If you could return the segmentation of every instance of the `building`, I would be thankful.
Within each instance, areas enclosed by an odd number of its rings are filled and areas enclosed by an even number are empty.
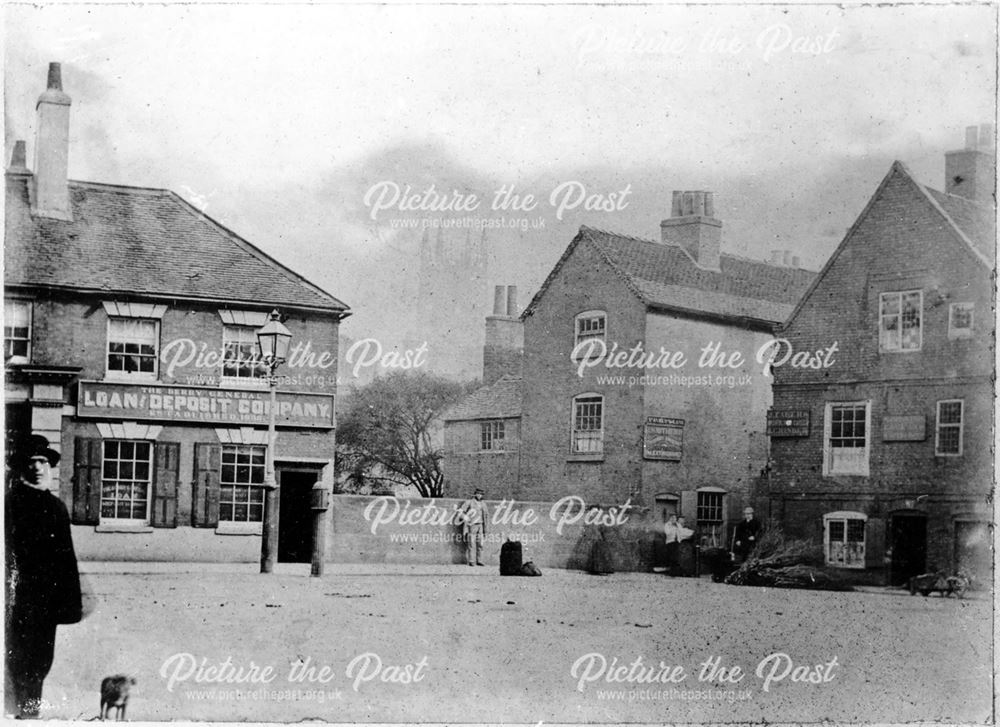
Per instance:
[[[56,477],[58,493],[71,511],[77,553],[84,559],[193,560],[255,560],[259,557],[270,394],[256,352],[256,331],[276,308],[293,337],[288,361],[278,370],[276,468],[280,491],[278,560],[309,562],[313,545],[311,500],[314,484],[329,491],[333,482],[338,326],[349,313],[345,304],[271,258],[170,191],[67,180],[70,98],[62,90],[60,64],[50,65],[47,90],[39,97],[34,172],[27,168],[25,142],[17,141],[6,177],[5,269],[5,344],[7,443],[9,452],[29,433],[44,434],[62,454]]]
[[[662,522],[672,513],[683,515],[698,528],[704,544],[723,546],[767,460],[766,413],[770,405],[770,380],[757,358],[813,279],[790,254],[779,254],[771,265],[722,253],[722,222],[715,218],[711,192],[674,192],[671,217],[662,222],[659,242],[582,227],[519,319],[523,327],[523,355],[519,409],[512,394],[517,377],[498,378],[446,416],[447,464],[457,493],[471,489],[487,471],[500,492],[521,500],[554,501],[572,494],[593,505],[631,504]],[[519,341],[510,335],[498,338],[508,350],[515,351]],[[497,453],[497,433],[502,431],[503,448]]]
[[[856,579],[900,584],[916,573],[965,570],[989,578],[993,475],[994,311],[993,307],[995,158],[992,127],[970,128],[965,149],[946,154],[945,193],[920,185],[902,163],[896,161],[780,333],[797,352],[837,347],[834,364],[821,369],[781,366],[774,373],[774,406],[768,419],[773,463],[769,486],[770,514],[792,534],[823,542],[827,565],[850,570]]]

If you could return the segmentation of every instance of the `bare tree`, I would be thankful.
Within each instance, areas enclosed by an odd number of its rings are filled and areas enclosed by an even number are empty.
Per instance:
[[[363,484],[385,487],[394,484],[412,485],[424,497],[439,497],[443,495],[444,478],[440,465],[442,457],[440,432],[442,424],[439,418],[444,410],[461,398],[465,389],[462,385],[426,372],[393,372],[360,388],[352,395],[348,410],[339,418],[337,452],[340,470],[350,472],[348,479],[355,485]]]

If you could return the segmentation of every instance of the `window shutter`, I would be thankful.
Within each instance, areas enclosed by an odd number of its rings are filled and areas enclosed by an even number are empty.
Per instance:
[[[679,515],[686,519],[687,527],[692,529],[695,527],[697,515],[697,491],[682,491],[680,499],[680,511]]]
[[[192,525],[196,527],[213,528],[217,526],[219,521],[219,499],[220,489],[219,482],[221,462],[221,445],[213,443],[196,443],[195,448],[194,473],[195,477],[193,492]]]
[[[72,509],[72,523],[80,525],[94,525],[99,524],[101,487],[101,456],[102,439],[77,437],[74,442],[73,498]]]
[[[153,496],[151,522],[152,527],[167,527],[172,528],[177,526],[177,491],[179,475],[179,462],[180,444],[172,442],[155,444],[155,479],[153,485]]]
[[[884,561],[886,538],[886,522],[884,518],[868,518],[866,526],[865,539],[865,567],[870,568],[882,568],[886,565]]]

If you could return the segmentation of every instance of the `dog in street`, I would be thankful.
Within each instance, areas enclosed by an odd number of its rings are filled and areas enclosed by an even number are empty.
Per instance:
[[[130,688],[137,683],[135,679],[122,675],[116,675],[103,678],[101,686],[100,719],[105,720],[110,714],[111,707],[115,708],[116,720],[120,721],[125,719],[125,715],[130,693]]]

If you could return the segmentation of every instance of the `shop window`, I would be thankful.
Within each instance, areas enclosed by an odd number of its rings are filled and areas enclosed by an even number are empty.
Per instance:
[[[264,377],[265,370],[260,361],[257,338],[257,329],[247,326],[223,325],[223,339],[224,359],[222,365],[222,377],[242,383],[266,384]]]
[[[31,329],[32,308],[30,301],[11,299],[5,299],[4,314],[5,361],[16,363],[27,363],[30,359]]]
[[[148,441],[130,440],[104,440],[102,450],[102,466],[100,516],[102,522],[112,521],[116,524],[148,525],[149,521],[149,500],[152,464],[152,443]]]
[[[133,378],[156,379],[159,336],[159,321],[154,319],[113,317],[108,319],[108,339],[107,373],[109,378]]]
[[[574,357],[591,356],[599,355],[605,348],[606,342],[606,312],[597,310],[582,312],[575,317],[574,326],[575,335],[574,344]],[[581,345],[593,341],[592,345]],[[605,345],[597,345],[598,341]]]
[[[880,352],[904,352],[920,350],[922,345],[922,291],[914,291],[889,292],[880,294],[880,315],[879,340]]]
[[[221,453],[221,460],[219,504],[219,520],[231,522],[263,522],[264,494],[263,486],[266,464],[266,447],[261,445],[223,445]]]
[[[865,567],[865,535],[867,516],[857,512],[835,512],[824,515],[824,539],[825,561],[828,566],[861,569]]]
[[[573,416],[571,446],[571,452],[575,454],[603,454],[603,396],[592,394],[586,394],[575,397],[573,401]]]
[[[850,403],[830,403],[826,405],[826,418],[823,475],[869,475],[870,425],[870,406],[868,402],[852,402]]]
[[[493,420],[491,421],[481,422],[480,428],[481,440],[481,445],[480,449],[483,451],[503,451],[505,442],[505,426],[503,420]]]
[[[948,335],[950,339],[963,338],[970,338],[973,334],[974,303],[954,303],[949,306],[949,324]]]
[[[936,432],[935,445],[935,454],[939,456],[959,456],[963,455],[964,404],[963,400],[946,400],[937,402]]]

